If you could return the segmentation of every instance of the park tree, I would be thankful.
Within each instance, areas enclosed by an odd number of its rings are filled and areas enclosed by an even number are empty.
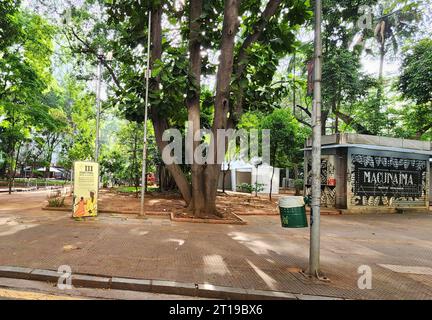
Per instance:
[[[272,199],[273,180],[275,168],[298,168],[302,158],[302,153],[301,149],[307,136],[310,132],[307,128],[302,128],[289,109],[275,109],[272,113],[266,116],[261,122],[261,128],[271,130],[270,152],[271,166],[273,167],[270,186],[269,196],[270,200]]]
[[[32,132],[31,128],[36,126],[50,123],[53,119],[49,113],[50,107],[43,102],[44,93],[52,82],[50,57],[53,49],[52,41],[53,29],[44,19],[37,15],[24,11],[16,11],[13,21],[18,25],[19,33],[8,46],[1,51],[2,57],[0,61],[0,109],[0,132],[1,150],[6,156],[6,160],[0,170],[0,174],[7,174],[10,193],[16,172],[16,166],[21,148],[26,140],[30,137]]]
[[[418,9],[422,1],[412,0],[384,0],[377,4],[378,21],[375,26],[374,32],[374,36],[378,46],[380,60],[379,75],[379,79],[382,83],[383,77],[383,72],[384,68],[385,56],[391,53],[395,56],[399,52],[399,48],[403,46],[406,39],[408,39],[414,35],[418,28],[418,24],[421,19],[421,11]],[[381,94],[381,90],[379,90],[379,94]]]
[[[245,1],[230,0],[222,1],[211,1],[191,0],[183,4],[172,1],[105,1],[104,7],[109,18],[105,24],[110,30],[97,33],[99,29],[93,28],[91,32],[84,32],[78,21],[67,30],[75,52],[83,53],[94,59],[98,46],[104,45],[106,50],[114,50],[114,65],[106,66],[107,74],[116,86],[114,103],[122,110],[127,119],[138,122],[143,120],[143,111],[145,67],[147,12],[152,11],[151,51],[150,116],[155,132],[156,143],[160,152],[168,145],[162,138],[164,131],[190,120],[192,133],[197,133],[205,122],[214,134],[219,129],[235,128],[243,112],[259,106],[259,101],[266,102],[273,97],[265,91],[270,88],[279,60],[294,51],[296,42],[295,32],[311,15],[309,1],[293,1],[271,0],[265,2],[253,0]],[[177,164],[166,165],[190,211],[199,216],[204,213],[217,214],[216,206],[217,184],[221,169],[219,164],[208,163],[204,165],[193,163],[190,169],[191,183],[188,178],[189,169]],[[205,77],[215,79],[210,108],[204,110],[202,81]],[[216,148],[218,142],[215,137],[210,144],[210,148]],[[112,32],[115,36],[98,36],[104,32],[108,34]],[[198,147],[199,141],[194,144],[193,149]],[[269,106],[263,102],[263,107]]]
[[[40,143],[40,148],[44,157],[43,161],[45,166],[45,178],[49,178],[51,164],[54,152],[57,150],[61,143],[68,133],[70,134],[70,128],[68,125],[67,115],[65,111],[62,107],[65,101],[61,101],[61,96],[53,91],[49,91],[44,97],[42,102],[48,107],[46,120],[36,127],[39,132],[40,139],[38,139]]]
[[[21,30],[20,24],[18,20],[18,13],[21,0],[3,0],[0,4],[0,51],[1,53],[4,49],[13,44],[16,39],[20,34]]]
[[[403,98],[409,99],[415,103],[407,113],[410,125],[414,125],[416,129],[414,136],[418,139],[432,128],[432,120],[430,116],[432,113],[432,79],[430,75],[432,74],[432,40],[428,38],[419,41],[412,46],[408,46],[405,50],[405,56],[402,65],[402,72],[398,82],[398,86]]]
[[[102,154],[101,167],[102,175],[105,182],[111,181],[117,184],[123,184],[127,183],[130,186],[135,188],[136,196],[138,197],[141,184],[143,143],[143,123],[131,122],[128,121],[121,124],[118,131],[116,132],[113,140],[110,145],[104,146]],[[157,148],[154,142],[154,135],[151,123],[149,123],[148,138],[149,147],[148,149],[147,168],[146,172],[155,172],[158,161]],[[145,184],[144,188],[147,188],[147,184]]]
[[[361,71],[360,62],[363,50],[362,46],[354,41],[359,32],[358,23],[364,16],[364,8],[374,6],[378,0],[343,1],[325,0],[323,4],[323,24],[322,28],[323,48],[323,80],[322,85],[323,89],[322,120],[322,134],[326,135],[327,131],[340,132],[340,120],[347,124],[357,132],[364,133],[371,133],[348,111],[353,107],[353,102],[360,98],[364,98],[369,95],[369,91],[374,85],[370,78]],[[308,71],[306,65],[312,60],[313,52],[313,45],[300,45],[301,50],[296,53],[296,61],[290,64],[303,71],[303,78],[307,77]],[[312,105],[310,97],[305,94],[299,103],[295,103],[295,117],[306,126],[310,126],[311,111]],[[297,80],[295,83],[307,91],[306,83]],[[299,61],[302,65],[298,66]]]
[[[193,144],[193,151],[197,151],[201,142],[205,141],[210,149],[227,141],[217,141],[217,129],[235,129],[242,125],[243,114],[258,113],[264,118],[275,110],[292,106],[296,116],[303,125],[310,126],[311,98],[306,95],[306,64],[312,57],[311,41],[300,42],[296,37],[310,27],[311,7],[308,1],[286,0],[234,0],[200,1],[148,0],[144,1],[86,0],[71,6],[68,19],[63,19],[67,8],[63,3],[57,7],[54,0],[39,1],[47,6],[50,17],[59,18],[59,40],[69,47],[68,59],[74,63],[73,78],[93,81],[96,64],[99,60],[104,67],[103,81],[107,83],[109,99],[103,103],[103,114],[107,109],[118,110],[123,118],[139,129],[144,120],[146,61],[150,57],[150,70],[149,114],[159,155],[170,143],[161,138],[168,128],[179,128],[184,138],[188,130],[196,134],[203,128],[214,134],[212,141],[206,136]],[[360,31],[362,40],[369,38],[370,42],[385,44],[385,56],[391,53],[394,42],[401,46],[415,29],[412,22],[419,18],[411,1],[348,0],[344,1],[326,0],[323,4],[323,50],[325,58],[323,68],[323,132],[355,131],[360,133],[379,134],[389,130],[388,119],[397,119],[387,109],[392,97],[376,95],[381,84],[361,71],[361,59],[366,52],[359,42],[353,41]],[[175,182],[190,211],[199,216],[205,213],[218,214],[215,200],[221,165],[208,163],[202,164],[165,164],[164,169]],[[69,124],[77,135],[65,137],[61,159],[70,164],[73,159],[89,159],[92,155],[93,98],[84,87],[80,89],[86,94],[79,98],[75,92],[77,104],[72,113],[66,112]],[[385,34],[359,29],[358,22],[364,15],[363,6],[372,7],[381,12],[377,23],[384,27]],[[148,12],[151,12],[151,47],[147,46]],[[112,61],[100,57],[99,49],[114,52]],[[185,128],[184,124],[188,119],[192,124]],[[128,167],[136,169],[138,161]],[[291,58],[286,69],[282,66]],[[72,114],[77,121],[70,121]],[[300,69],[303,77],[297,77]],[[75,122],[81,123],[78,129]]]
[[[74,77],[66,76],[61,85],[63,87],[62,94],[62,110],[65,112],[67,120],[67,132],[63,138],[60,145],[59,159],[59,163],[67,169],[71,169],[74,161],[92,160],[94,155],[95,145],[95,131],[94,129],[96,125],[94,108],[95,102],[94,94],[90,92],[84,83],[77,81]]]
[[[323,92],[324,118],[332,114],[335,115],[334,132],[338,133],[340,129],[339,124],[339,119],[341,119],[347,124],[354,128],[358,133],[372,133],[362,123],[352,116],[353,105],[358,101],[366,99],[369,93],[369,89],[375,85],[374,80],[361,72],[360,65],[360,57],[358,52],[352,52],[345,48],[333,48],[333,50],[327,53],[325,62],[323,65]],[[323,134],[325,134],[325,126],[323,126]]]

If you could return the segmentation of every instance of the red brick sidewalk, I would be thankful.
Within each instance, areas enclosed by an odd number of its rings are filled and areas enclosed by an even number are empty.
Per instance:
[[[322,216],[322,269],[330,279],[330,283],[312,281],[299,272],[292,272],[299,268],[307,268],[309,229],[281,229],[278,217],[245,217],[249,224],[245,226],[192,224],[172,222],[167,219],[156,219],[142,220],[104,215],[96,221],[76,222],[63,213],[43,213],[34,209],[22,215],[16,207],[12,212],[2,208],[0,212],[0,265],[18,266],[56,270],[61,265],[70,265],[73,272],[87,274],[200,283],[248,289],[271,290],[320,296],[328,296],[348,298],[395,299],[432,299],[432,276],[427,274],[397,273],[381,265],[421,266],[432,270],[432,217],[427,215]],[[357,268],[362,265],[369,265],[373,271],[373,290],[360,290],[357,286]]]
[[[61,265],[70,265],[74,273],[180,281],[250,289],[273,290],[312,295],[352,298],[392,299],[432,299],[432,218],[430,214],[338,216],[322,216],[321,255],[322,269],[332,281],[328,283],[312,281],[294,270],[307,267],[308,261],[309,229],[281,229],[278,217],[244,217],[250,223],[245,226],[192,224],[172,222],[167,219],[138,220],[125,216],[102,215],[97,221],[75,222],[69,218],[69,214],[41,211],[40,207],[46,196],[42,193],[27,193],[24,199],[22,195],[0,195],[0,265],[18,266],[56,270]],[[373,273],[373,290],[361,290],[357,288],[358,268],[361,264],[371,266]]]

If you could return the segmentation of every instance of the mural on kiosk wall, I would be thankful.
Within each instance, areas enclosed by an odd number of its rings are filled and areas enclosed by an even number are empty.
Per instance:
[[[407,205],[408,206],[424,206],[427,192],[427,161],[423,160],[358,154],[352,154],[351,159],[351,174],[350,178],[352,195],[351,204],[357,206],[387,206],[391,207]]]

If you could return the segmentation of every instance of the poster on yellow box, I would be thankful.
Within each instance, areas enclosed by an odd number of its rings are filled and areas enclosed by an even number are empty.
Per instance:
[[[91,217],[97,216],[98,210],[97,206],[98,194],[99,166],[99,164],[94,162],[74,162],[74,183],[73,216],[74,218]]]

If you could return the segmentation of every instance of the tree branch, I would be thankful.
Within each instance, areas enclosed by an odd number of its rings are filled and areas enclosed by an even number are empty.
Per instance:
[[[246,37],[239,51],[237,59],[237,67],[235,71],[236,75],[239,76],[243,73],[246,66],[246,61],[248,57],[247,49],[254,43],[258,41],[269,21],[272,16],[275,15],[282,1],[283,0],[270,0],[262,14],[258,24],[253,28],[254,31]]]
[[[428,130],[432,128],[432,123],[430,123],[424,126],[416,132],[416,136],[414,136],[418,139],[420,139],[422,135],[428,131]]]
[[[235,68],[233,73],[235,78],[240,79],[244,74],[245,69],[247,65],[247,61],[249,56],[247,49],[254,43],[258,41],[267,25],[271,17],[275,15],[278,10],[282,0],[269,0],[266,7],[263,12],[260,19],[258,24],[253,28],[253,32],[248,35],[243,42],[243,43],[239,50],[236,60]],[[243,103],[243,99],[244,93],[242,88],[236,93],[236,102],[234,106],[230,105],[230,125],[235,126],[239,119],[242,112]]]
[[[298,116],[295,116],[296,120],[305,125],[311,128],[312,128],[312,125],[309,123],[308,123],[302,119],[297,117]]]
[[[70,28],[71,31],[73,35],[84,47],[83,49],[76,49],[78,48],[74,49],[82,53],[89,53],[97,57],[98,57],[98,53],[96,49],[91,47],[90,43],[87,42],[80,37],[73,28]],[[123,90],[123,89],[119,80],[110,64],[104,59],[101,59],[103,65],[108,71],[110,75],[117,87],[121,90]],[[72,50],[73,49],[72,45],[70,45]]]
[[[335,115],[339,117],[341,119],[348,125],[352,126],[356,131],[357,133],[366,134],[372,134],[369,130],[362,125],[356,122],[354,118],[339,111],[335,111]]]
[[[301,105],[297,105],[295,106],[299,108],[306,113],[309,117],[312,117],[312,115],[310,111],[311,110],[307,110],[309,109],[302,107]]]

